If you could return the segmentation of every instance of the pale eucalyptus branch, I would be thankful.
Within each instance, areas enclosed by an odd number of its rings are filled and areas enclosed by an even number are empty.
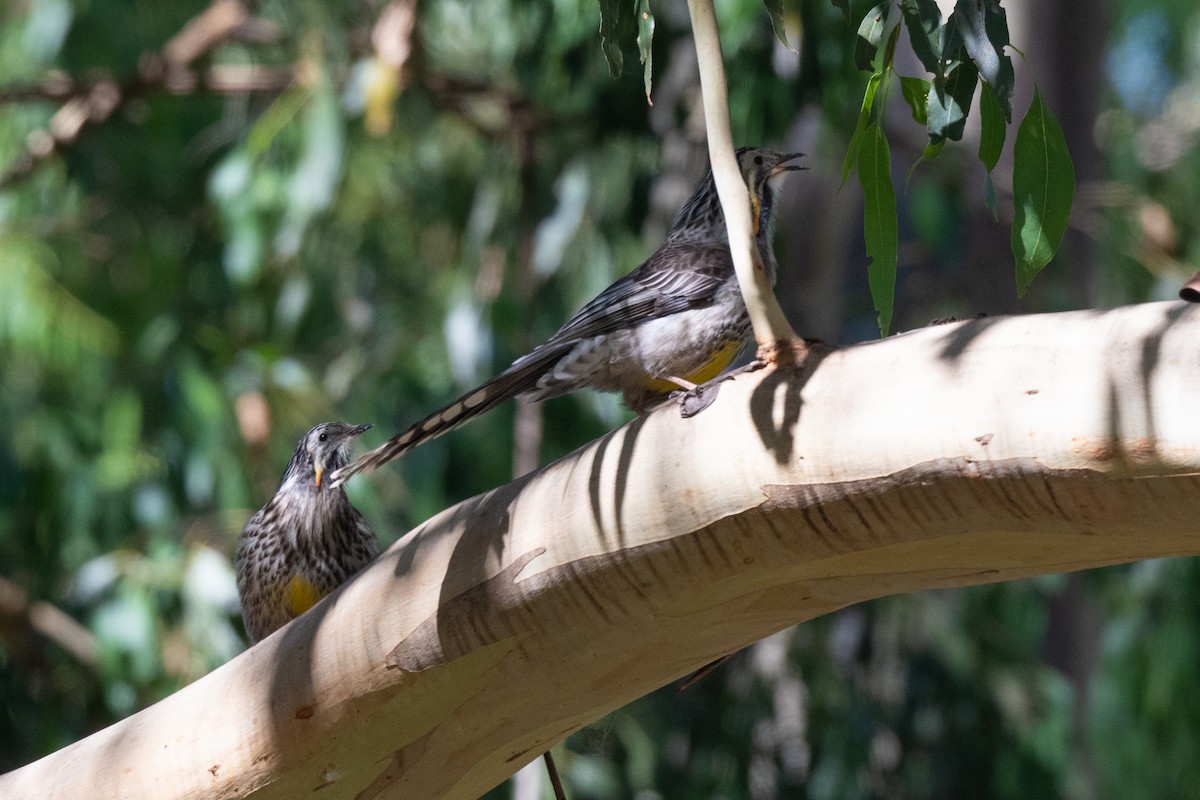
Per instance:
[[[797,622],[879,595],[998,581],[1157,557],[1200,554],[1200,435],[1193,413],[1200,393],[1200,306],[1175,301],[1110,310],[971,320],[823,353],[819,369],[761,371],[732,379],[705,413],[686,419],[670,404],[529,475],[447,510],[409,533],[325,601],[236,659],[148,709],[0,779],[3,800],[110,797],[134,800],[476,798],[569,734],[665,683]]]

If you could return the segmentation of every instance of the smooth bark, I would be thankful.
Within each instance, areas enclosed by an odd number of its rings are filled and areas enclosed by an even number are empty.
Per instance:
[[[784,314],[768,280],[755,240],[749,192],[735,156],[729,115],[727,83],[713,0],[688,0],[688,4],[697,54],[710,161],[728,232],[728,238],[737,277],[760,352],[771,358],[779,350],[802,344]]]
[[[1200,307],[1162,302],[1114,310],[974,320],[922,330],[812,358],[807,374],[767,369],[725,382],[714,405],[688,420],[670,403],[536,473],[449,509],[407,535],[337,594],[237,659],[143,712],[0,779],[0,797],[271,798],[476,797],[570,733],[651,690],[785,627],[871,597],[938,587],[954,587],[1155,557],[1200,554]]]

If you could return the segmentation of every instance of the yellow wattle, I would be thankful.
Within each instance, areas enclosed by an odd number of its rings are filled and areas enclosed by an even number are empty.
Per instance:
[[[298,616],[313,607],[323,597],[323,593],[312,583],[299,575],[294,575],[287,584],[285,591],[286,599],[290,607],[293,617]]]

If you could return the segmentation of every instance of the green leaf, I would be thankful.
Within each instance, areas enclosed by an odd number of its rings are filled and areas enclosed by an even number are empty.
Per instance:
[[[991,86],[984,82],[981,89],[980,104],[981,128],[978,155],[988,173],[994,169],[1001,155],[1005,141],[1007,127],[1003,111]]]
[[[895,52],[898,41],[901,26],[898,24],[892,28],[884,49],[883,58],[881,62],[881,68],[886,71],[890,71],[894,61]]]
[[[991,213],[994,220],[998,220],[996,204],[996,198],[994,184],[990,172],[985,172],[983,189],[985,206]]]
[[[968,60],[970,57],[966,50],[957,22],[958,18],[952,14],[941,27],[938,33],[938,41],[940,61],[943,68],[955,62]]]
[[[1003,111],[1006,122],[1012,119],[1011,99],[1015,82],[1012,60],[1003,50],[1009,43],[1009,35],[1005,10],[1000,7],[998,0],[958,0],[952,18],[969,56],[976,65],[983,80],[995,91],[998,104]]]
[[[623,67],[623,58],[618,38],[620,15],[620,5],[619,0],[600,0],[601,20],[600,33],[602,50],[608,63],[611,77],[616,78],[621,75]]]
[[[925,147],[921,156],[912,165],[906,173],[905,184],[906,189],[915,171],[922,163],[933,160],[939,155],[945,145],[945,139],[936,143],[930,142]]]
[[[638,14],[638,31],[637,42],[639,49],[641,63],[644,65],[644,85],[648,104],[653,105],[651,97],[652,87],[652,45],[655,26],[655,20],[650,8],[649,0],[638,0],[637,16]]]
[[[831,0],[832,5],[842,11],[848,24],[851,20],[850,11],[849,0]]]
[[[1035,276],[1052,258],[1066,230],[1073,198],[1075,179],[1073,166],[1060,125],[1035,88],[1035,94],[1030,107],[1019,127],[1014,146],[1013,186],[1014,200],[1014,219],[1011,242],[1016,262],[1016,275],[1019,294],[1024,294]]]
[[[779,40],[786,47],[793,52],[798,52],[788,43],[783,15],[784,11],[783,6],[783,0],[763,0],[771,22],[774,33]]]
[[[971,61],[959,61],[947,72],[943,85],[939,87],[936,80],[929,100],[927,128],[930,140],[936,143],[948,138],[957,141],[962,137],[978,77],[978,70]]]
[[[245,139],[245,148],[250,157],[257,157],[268,151],[280,133],[287,129],[295,116],[305,107],[309,100],[310,89],[293,86],[273,101],[254,123]]]
[[[845,157],[843,162],[842,185],[844,185],[851,169],[857,159],[863,135],[869,124],[872,116],[873,101],[883,76],[883,73],[875,73],[869,78],[865,91],[860,113]]]
[[[873,62],[879,46],[891,6],[889,2],[884,2],[871,9],[861,22],[856,36],[854,52],[855,65],[861,70],[868,71],[873,70]]]
[[[900,76],[902,96],[911,109],[913,120],[920,125],[926,126],[928,118],[928,107],[929,97],[932,86],[930,82],[921,78]]]
[[[864,194],[864,234],[868,259],[868,278],[873,301],[877,311],[881,336],[887,336],[892,319],[898,252],[898,226],[895,194],[890,172],[890,154],[887,139],[878,120],[866,130],[858,162],[860,180]]]
[[[98,313],[56,280],[56,254],[50,243],[31,234],[19,233],[0,224],[0,349],[9,363],[33,363],[70,373],[87,364],[103,363],[103,358],[119,351],[121,329],[106,317]]]
[[[941,76],[941,50],[938,40],[938,32],[941,25],[941,14],[934,0],[901,0],[900,7],[906,25],[913,50],[928,72],[936,76]]]

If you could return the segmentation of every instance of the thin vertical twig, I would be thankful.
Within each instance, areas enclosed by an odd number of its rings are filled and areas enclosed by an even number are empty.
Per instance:
[[[556,800],[566,800],[566,795],[557,770],[551,751],[547,750],[543,755],[547,770]]]

